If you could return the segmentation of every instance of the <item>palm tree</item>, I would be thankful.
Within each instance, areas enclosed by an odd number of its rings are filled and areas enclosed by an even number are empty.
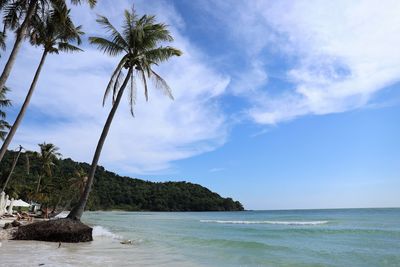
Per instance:
[[[9,175],[7,177],[2,189],[2,191],[5,191],[14,171],[15,168],[21,153],[23,149],[24,148],[20,145],[16,156],[14,158]]]
[[[147,79],[152,79],[157,87],[161,88],[173,100],[171,91],[166,82],[152,68],[152,66],[165,61],[174,56],[179,56],[183,53],[175,48],[167,46],[160,46],[160,42],[172,42],[173,38],[168,30],[166,25],[161,23],[156,23],[155,17],[145,15],[140,18],[137,17],[134,10],[131,12],[125,9],[125,16],[122,33],[118,32],[105,16],[100,16],[97,20],[110,34],[109,38],[95,37],[89,37],[90,42],[95,45],[102,51],[111,56],[120,56],[122,57],[114,71],[106,88],[103,101],[103,105],[109,93],[113,90],[112,103],[112,107],[108,116],[97,145],[92,162],[85,189],[77,204],[71,211],[67,218],[76,220],[80,220],[88,200],[100,154],[115,114],[125,90],[130,82],[130,95],[129,100],[132,116],[135,102],[136,89],[135,76],[139,76],[143,84],[146,101],[148,97]],[[124,79],[124,71],[128,73]],[[123,80],[122,84],[119,83]]]
[[[83,194],[84,190],[86,184],[88,179],[87,174],[83,169],[79,169],[74,172],[74,177],[70,178],[69,180],[71,189],[77,189],[79,193],[79,197]]]
[[[43,142],[45,143],[39,144],[40,150],[39,156],[42,172],[39,176],[36,192],[38,194],[41,182],[41,181],[43,177],[51,177],[52,175],[52,166],[54,166],[54,162],[57,158],[61,156],[61,154],[57,151],[60,149],[53,144]]]
[[[32,27],[30,34],[30,41],[32,45],[43,47],[43,53],[39,64],[27,95],[19,113],[6,138],[0,150],[0,161],[1,161],[25,114],[36,86],[38,79],[46,58],[47,54],[57,54],[60,52],[70,52],[83,51],[69,42],[81,43],[80,35],[82,35],[81,26],[75,27],[70,17],[70,10],[63,5],[59,6],[54,6],[54,9],[46,12],[40,20],[36,20]]]
[[[6,98],[6,94],[9,90],[5,87],[4,86],[1,90],[0,88],[0,140],[4,140],[5,137],[7,133],[7,131],[10,127],[10,125],[5,121],[6,115],[6,114],[1,108],[9,107],[11,105],[11,101],[10,100]]]
[[[4,10],[3,31],[3,38],[5,35],[6,28],[15,31],[16,35],[15,41],[12,50],[1,75],[0,76],[0,88],[4,87],[14,65],[15,61],[23,40],[28,33],[29,29],[32,25],[34,18],[40,14],[46,13],[49,6],[55,5],[65,5],[65,0],[0,0],[0,10]],[[92,8],[96,5],[97,0],[86,0]],[[71,0],[71,3],[76,5],[81,4],[82,0]],[[2,158],[0,155],[0,162]]]

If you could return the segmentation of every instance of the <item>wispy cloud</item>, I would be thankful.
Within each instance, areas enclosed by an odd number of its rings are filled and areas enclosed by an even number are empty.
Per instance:
[[[253,105],[248,114],[257,124],[274,124],[308,114],[325,114],[345,111],[362,107],[369,104],[375,93],[400,80],[400,56],[398,49],[400,42],[400,18],[396,13],[400,6],[399,1],[385,1],[385,5],[376,1],[337,1],[333,2],[319,1],[242,1],[241,3],[230,7],[233,12],[225,12],[224,3],[209,3],[214,7],[206,9],[220,18],[231,30],[231,34],[245,52],[250,67],[243,71],[237,82],[233,79],[234,92],[246,96]],[[268,79],[259,77],[268,77],[272,69],[266,65],[257,63],[261,62],[281,61],[280,67],[284,68],[282,80],[290,85],[277,92],[271,92]]]

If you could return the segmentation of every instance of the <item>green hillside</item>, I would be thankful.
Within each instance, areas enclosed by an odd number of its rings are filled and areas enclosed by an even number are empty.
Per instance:
[[[108,171],[102,167],[98,167],[93,188],[87,208],[91,210],[104,210],[117,209],[133,211],[232,211],[243,210],[242,204],[229,198],[224,198],[202,186],[186,182],[170,182],[156,183],[128,177],[123,177]],[[79,196],[79,191],[83,184],[84,176],[88,173],[90,166],[86,163],[79,163],[69,159],[56,159],[51,168],[51,175],[43,175],[43,169],[40,163],[40,159],[35,151],[21,154],[15,171],[7,187],[6,192],[15,198],[21,198],[27,200],[36,200],[42,203],[46,203],[49,207],[68,207],[74,204]],[[16,152],[8,152],[5,158],[0,164],[0,179],[2,186],[9,173]],[[41,180],[38,192],[36,192],[39,179]]]

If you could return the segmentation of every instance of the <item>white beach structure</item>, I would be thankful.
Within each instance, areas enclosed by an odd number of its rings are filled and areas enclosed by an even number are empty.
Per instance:
[[[1,217],[4,213],[6,203],[5,198],[5,193],[3,190],[0,194],[0,215]]]
[[[2,208],[3,214],[6,214],[7,213],[7,209],[6,209],[8,205],[7,205],[9,202],[9,197],[7,194],[5,197],[4,203]]]
[[[8,206],[7,214],[8,213],[10,215],[14,214],[13,213],[14,202],[14,198],[11,198],[11,200]]]

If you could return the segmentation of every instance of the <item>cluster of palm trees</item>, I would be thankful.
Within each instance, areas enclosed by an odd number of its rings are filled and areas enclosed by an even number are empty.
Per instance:
[[[39,152],[32,152],[27,150],[23,147],[19,146],[14,154],[14,157],[10,169],[3,185],[1,191],[6,191],[8,185],[12,179],[14,175],[14,171],[21,155],[22,155],[23,151],[26,158],[25,163],[26,175],[29,175],[31,167],[30,164],[30,158],[33,157],[38,164],[35,164],[35,175],[37,179],[35,188],[31,188],[33,189],[28,193],[29,199],[42,202],[47,205],[47,202],[51,196],[47,193],[43,192],[43,179],[51,180],[53,173],[53,168],[57,159],[62,156],[59,152],[59,148],[53,144],[43,142],[45,143],[38,144],[39,148]],[[48,183],[45,183],[44,187],[52,187],[55,186]],[[18,188],[16,191],[14,187],[14,191],[13,193],[18,195]],[[80,187],[76,184],[73,185],[80,190]],[[71,180],[79,178],[75,178],[76,174],[73,179],[72,177]],[[22,187],[26,186],[26,184],[23,184]],[[58,192],[54,192],[55,195]]]
[[[82,51],[79,47],[83,33],[80,26],[76,26],[71,18],[68,3],[64,0],[0,0],[0,10],[3,14],[3,31],[0,35],[0,47],[4,46],[7,31],[15,33],[15,41],[0,78],[0,133],[5,138],[0,151],[0,163],[7,150],[26,112],[47,56],[51,54],[57,54],[61,52],[78,52]],[[103,105],[110,94],[112,98],[112,106],[99,139],[88,175],[80,174],[85,180],[79,202],[71,211],[68,217],[76,220],[80,219],[87,203],[102,149],[113,119],[125,91],[129,87],[129,102],[133,116],[137,87],[136,76],[142,83],[146,100],[148,100],[148,85],[149,81],[162,90],[173,100],[171,89],[158,73],[153,70],[153,66],[163,62],[174,56],[180,56],[183,52],[173,47],[161,44],[174,41],[166,24],[156,22],[155,16],[144,15],[139,17],[133,8],[131,11],[125,10],[122,31],[118,31],[106,17],[100,15],[96,21],[103,26],[108,36],[104,37],[89,37],[89,42],[94,45],[101,51],[113,57],[120,57],[120,61],[115,68],[106,87],[103,101]],[[10,101],[5,96],[7,90],[5,86],[14,64],[22,43],[25,38],[34,46],[43,48],[41,58],[24,102],[14,122],[11,126],[4,121],[5,113],[1,109],[10,105]],[[91,7],[95,6],[97,0],[85,0]],[[81,0],[70,0],[72,4],[81,4]],[[41,184],[39,180],[37,192]],[[53,150],[51,155],[56,155]]]

